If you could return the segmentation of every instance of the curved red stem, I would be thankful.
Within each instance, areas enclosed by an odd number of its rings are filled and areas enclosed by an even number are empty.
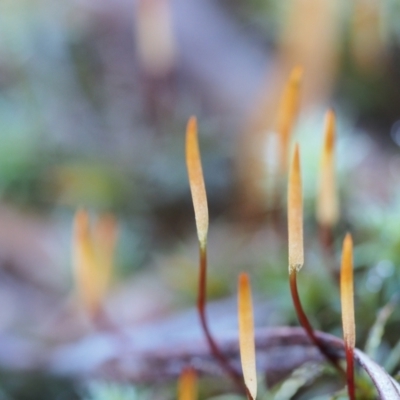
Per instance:
[[[314,331],[304,311],[298,294],[297,283],[297,276],[296,269],[289,274],[290,280],[290,285],[291,293],[295,309],[300,323],[305,330],[310,339],[314,344],[331,364],[345,377],[345,373],[343,369],[340,365],[337,358],[333,356],[329,353],[325,347],[317,338],[314,333]]]
[[[207,252],[205,248],[200,247],[200,258],[199,281],[198,294],[197,307],[200,319],[202,329],[204,333],[212,354],[218,362],[223,370],[225,370],[230,377],[241,392],[247,393],[247,389],[243,381],[240,373],[233,367],[231,365],[228,360],[222,352],[211,334],[206,317],[206,294],[207,272]]]

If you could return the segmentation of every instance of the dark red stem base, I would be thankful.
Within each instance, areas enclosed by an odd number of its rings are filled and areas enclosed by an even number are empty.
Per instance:
[[[294,271],[289,274],[290,280],[290,285],[291,293],[295,309],[300,323],[305,330],[308,336],[312,342],[320,351],[333,366],[344,376],[346,375],[343,369],[340,365],[338,359],[330,354],[325,347],[317,338],[314,333],[314,331],[304,311],[298,294],[297,285],[297,273],[298,272]]]
[[[347,383],[349,399],[351,400],[355,400],[355,392],[354,371],[354,350],[353,348],[346,345],[345,346],[346,357],[347,365],[346,373],[347,379]]]
[[[206,292],[207,270],[207,253],[205,249],[200,248],[200,261],[199,282],[197,306],[202,329],[204,333],[211,352],[221,367],[230,377],[240,391],[240,392],[245,393],[249,396],[248,391],[243,381],[242,375],[233,367],[231,365],[218,346],[211,333],[207,322],[206,313]]]

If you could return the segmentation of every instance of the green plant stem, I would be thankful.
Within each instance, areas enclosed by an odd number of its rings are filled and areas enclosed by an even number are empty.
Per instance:
[[[249,396],[248,390],[243,381],[242,375],[233,367],[232,367],[227,359],[218,346],[211,333],[209,328],[206,316],[206,295],[207,273],[207,253],[206,248],[200,246],[200,257],[199,280],[198,294],[197,307],[200,319],[202,329],[204,333],[212,354],[218,362],[223,370],[227,373],[240,391],[240,392],[245,393]]]
[[[312,342],[320,351],[331,364],[344,376],[346,375],[344,370],[340,365],[337,358],[328,353],[328,352],[321,342],[318,340],[314,333],[314,331],[304,311],[298,294],[297,283],[297,273],[294,269],[289,275],[290,281],[290,285],[291,293],[296,313],[300,323],[305,330],[307,334]]]
[[[347,364],[346,375],[347,379],[347,383],[348,395],[350,400],[355,400],[355,393],[354,372],[354,353],[353,348],[346,345],[345,346],[346,358]]]

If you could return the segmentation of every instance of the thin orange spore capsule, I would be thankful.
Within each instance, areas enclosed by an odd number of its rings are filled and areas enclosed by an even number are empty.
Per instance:
[[[347,381],[349,397],[351,400],[355,399],[354,370],[354,353],[356,333],[355,325],[354,302],[353,262],[353,244],[351,234],[347,233],[343,243],[340,283],[341,304],[342,310],[342,317],[343,333],[345,345],[347,365]]]
[[[252,400],[256,399],[257,391],[257,382],[256,367],[255,348],[254,327],[253,308],[250,281],[248,275],[244,273],[239,275],[238,296],[238,309],[239,331],[239,339],[241,362],[245,385],[248,391],[248,397]]]
[[[326,227],[333,227],[337,222],[339,215],[337,190],[336,187],[335,164],[335,158],[334,154],[335,148],[335,113],[330,109],[326,114],[325,121],[325,128],[324,143],[322,151],[317,201],[317,220],[320,225]]]
[[[195,400],[198,398],[197,391],[197,376],[196,371],[192,368],[185,368],[182,372],[179,379],[178,386],[178,400]]]
[[[97,299],[95,261],[95,252],[91,235],[90,227],[89,216],[86,210],[81,209],[76,212],[74,219],[73,242],[73,262],[75,277],[77,292],[84,305],[92,312],[96,311],[98,305]]]
[[[278,114],[277,131],[280,138],[280,164],[281,172],[285,172],[287,169],[290,141],[295,122],[297,118],[300,100],[300,92],[303,70],[301,66],[296,66],[291,72],[285,87],[280,104]]]
[[[208,227],[208,207],[205,186],[199,149],[197,129],[197,121],[195,117],[191,117],[188,122],[186,133],[186,160],[192,199],[194,208],[197,232],[198,237],[202,250],[206,247]]]
[[[288,193],[288,241],[289,263],[289,273],[300,270],[304,263],[303,234],[303,209],[302,188],[302,184],[300,166],[300,157],[298,144],[296,144],[289,176]]]
[[[95,247],[97,266],[97,285],[99,302],[104,298],[110,285],[114,268],[114,255],[117,241],[118,231],[118,225],[115,217],[111,214],[103,214],[98,219],[93,229],[93,240]]]
[[[300,156],[298,144],[296,144],[290,171],[289,175],[288,194],[288,241],[289,263],[289,279],[292,298],[296,313],[301,324],[312,342],[318,347],[321,352],[338,370],[342,371],[340,366],[335,358],[328,353],[322,343],[318,340],[310,323],[303,309],[299,296],[297,286],[297,273],[302,267],[304,263],[303,230],[303,211],[302,188],[300,165]]]
[[[206,193],[201,161],[198,141],[197,128],[197,121],[195,117],[191,117],[188,121],[186,135],[186,160],[193,205],[195,214],[196,226],[199,243],[200,254],[199,265],[199,280],[197,304],[200,319],[200,323],[210,348],[211,352],[220,364],[223,369],[228,373],[239,389],[244,391],[244,386],[240,376],[234,367],[231,366],[228,360],[222,352],[211,334],[206,317],[207,274],[207,237],[209,220],[208,219],[208,209]]]

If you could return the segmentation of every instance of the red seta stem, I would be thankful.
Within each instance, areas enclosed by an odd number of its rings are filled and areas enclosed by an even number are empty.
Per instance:
[[[353,348],[346,345],[345,346],[345,347],[347,366],[346,374],[347,378],[347,383],[349,399],[351,400],[355,400],[355,391],[354,370],[354,352]]]
[[[314,333],[314,331],[304,311],[298,294],[297,283],[297,273],[294,269],[289,275],[290,281],[290,285],[291,293],[296,313],[300,323],[305,330],[307,334],[312,342],[320,351],[331,364],[345,377],[345,373],[343,369],[340,365],[337,358],[331,355],[323,345],[317,338]]]
[[[200,247],[200,258],[199,281],[198,294],[197,307],[200,319],[202,329],[204,333],[212,354],[218,362],[223,370],[225,370],[240,391],[248,395],[248,391],[243,381],[240,373],[233,367],[231,365],[226,357],[222,352],[211,334],[206,317],[206,294],[207,272],[207,253],[206,248]]]

